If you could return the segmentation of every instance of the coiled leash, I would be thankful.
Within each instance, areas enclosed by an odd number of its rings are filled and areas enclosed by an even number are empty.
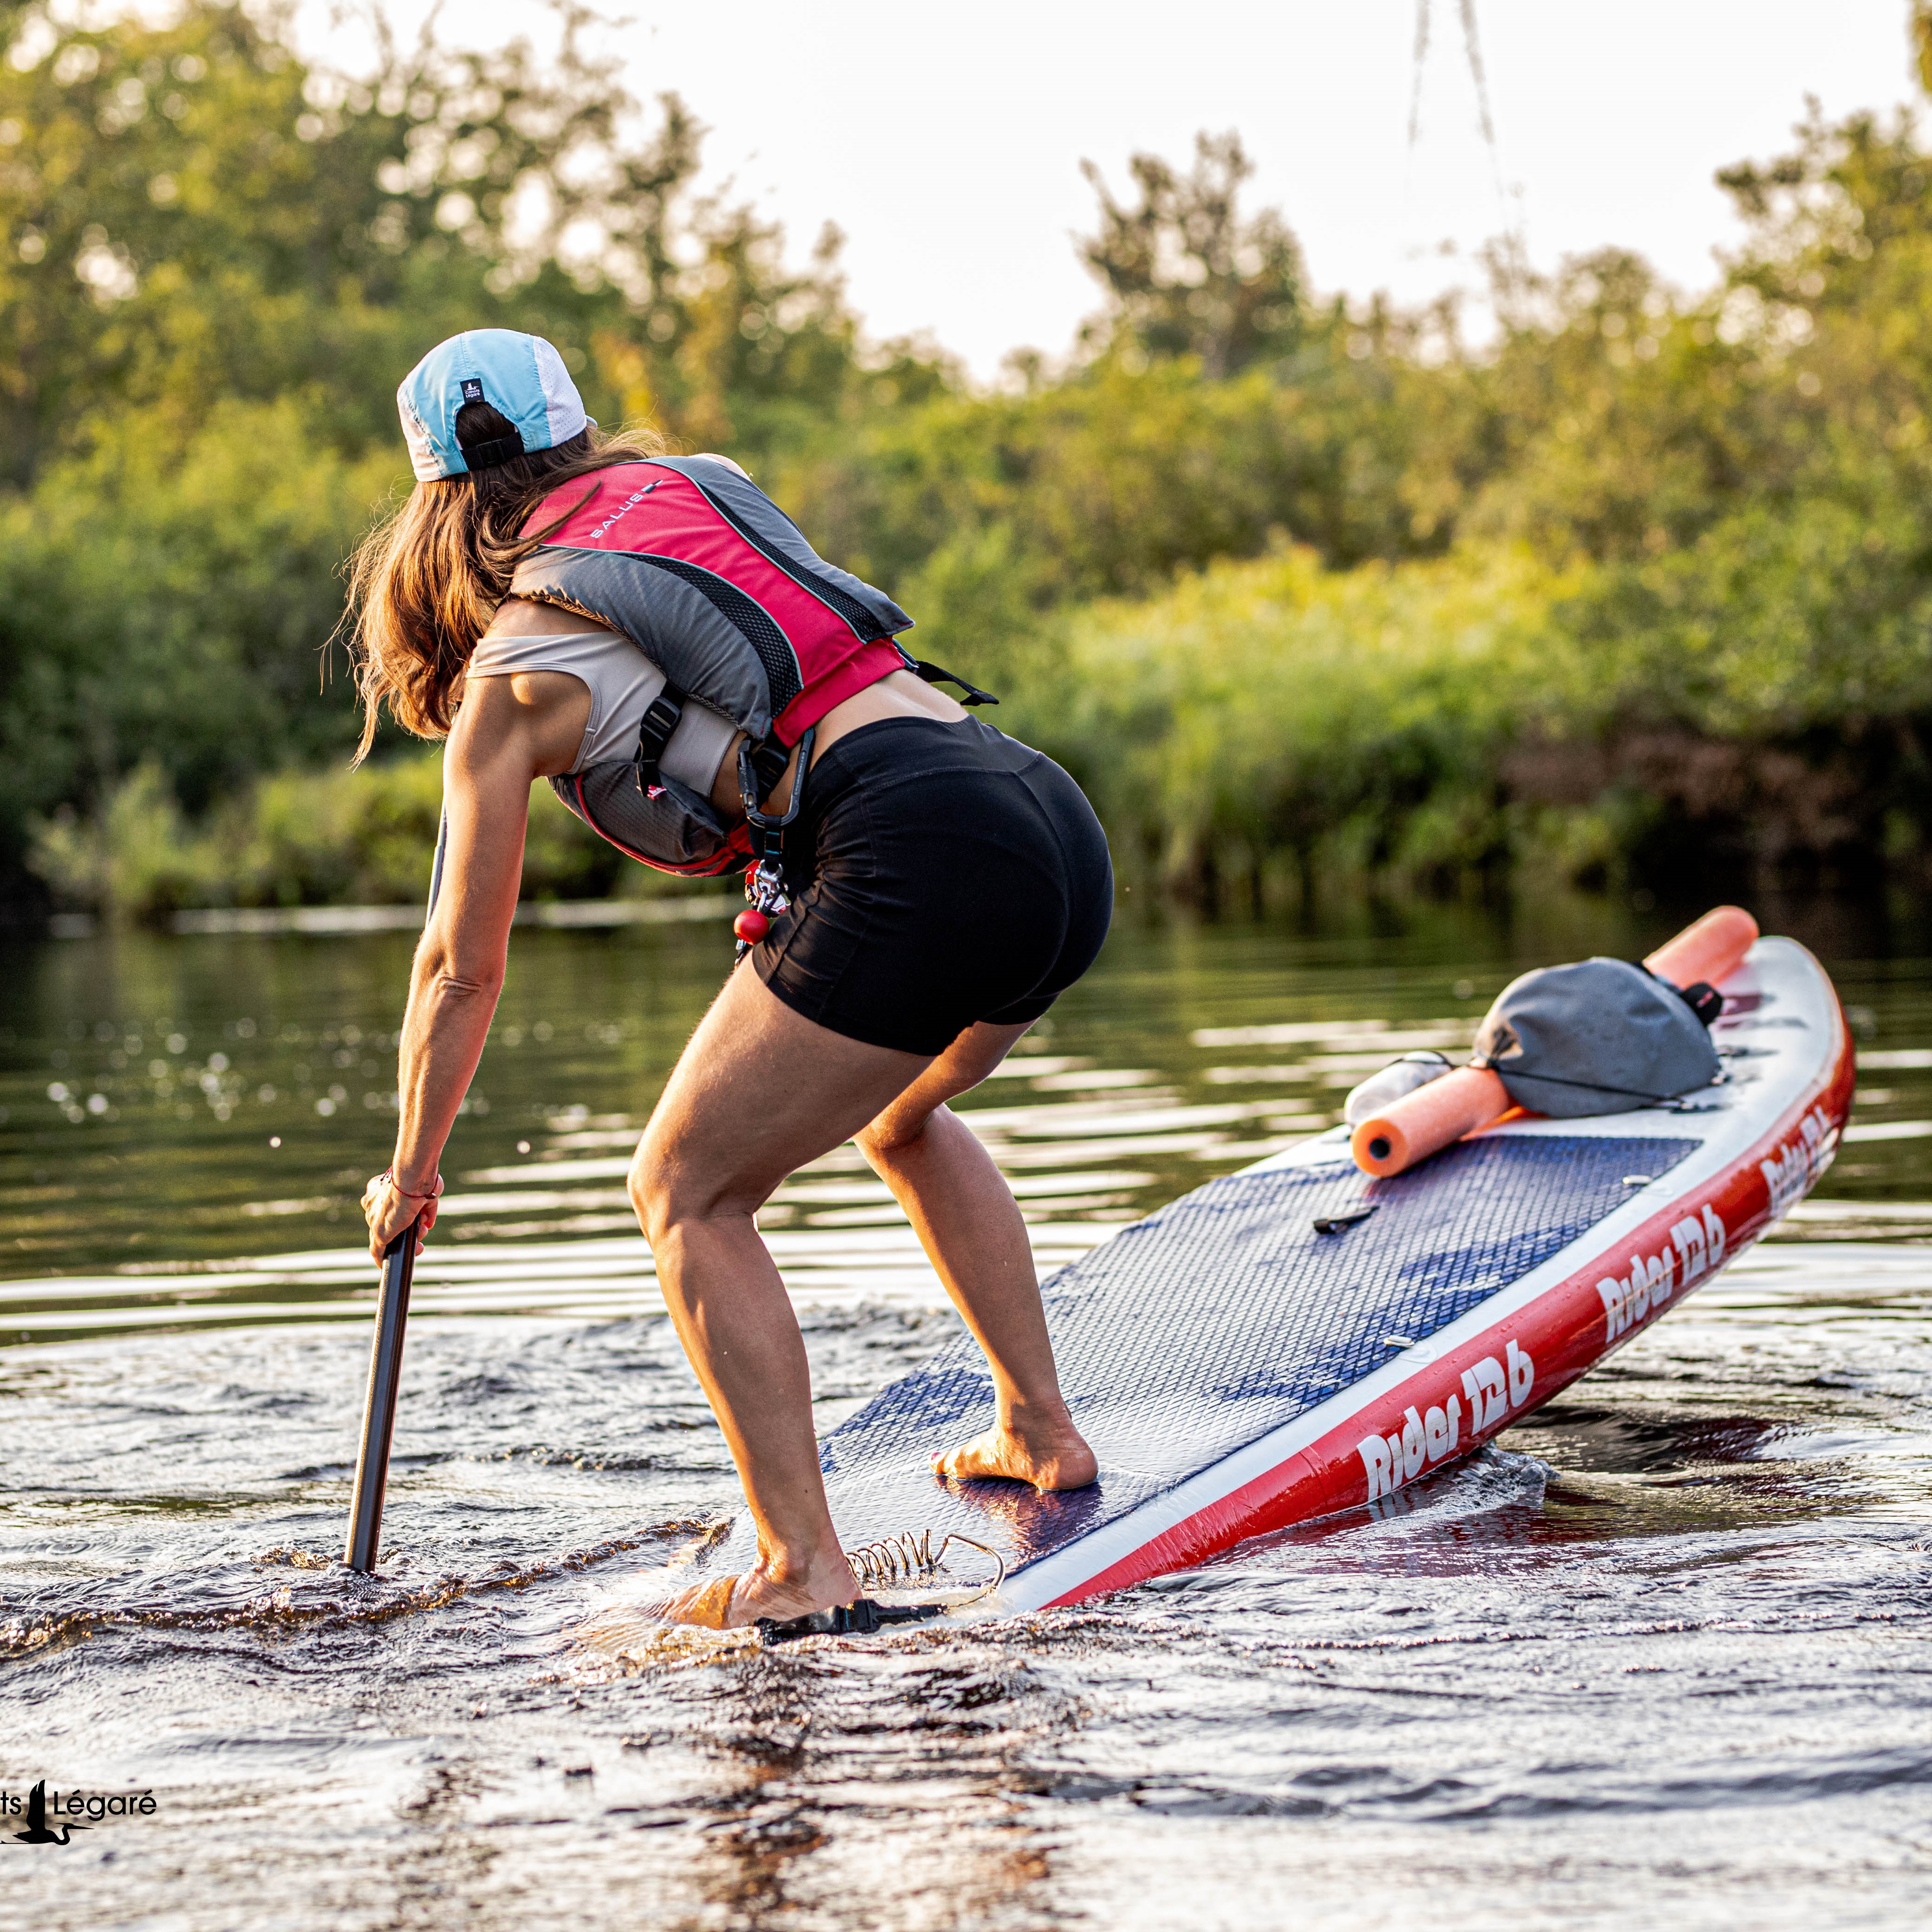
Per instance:
[[[956,1533],[946,1533],[934,1550],[932,1531],[897,1534],[844,1554],[862,1586],[886,1588],[930,1578],[944,1568],[947,1550],[956,1543],[988,1556],[997,1567],[993,1579],[968,1596],[956,1601],[885,1604],[865,1595],[850,1604],[789,1619],[758,1618],[755,1625],[761,1645],[769,1648],[818,1635],[872,1634],[884,1628],[928,1622],[970,1605],[997,1592],[1007,1574],[1005,1558],[990,1546]]]

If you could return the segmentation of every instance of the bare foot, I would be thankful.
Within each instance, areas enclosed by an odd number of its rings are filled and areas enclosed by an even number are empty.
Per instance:
[[[836,1559],[820,1562],[801,1577],[776,1578],[760,1564],[742,1575],[719,1577],[680,1593],[656,1607],[652,1613],[663,1622],[714,1630],[748,1629],[762,1617],[785,1621],[814,1612],[852,1603],[860,1594],[857,1582],[842,1552],[834,1552]]]
[[[956,1480],[1003,1478],[1025,1482],[1041,1490],[1075,1490],[1094,1484],[1098,1474],[1097,1460],[1084,1438],[1068,1419],[1056,1426],[1024,1430],[999,1425],[947,1453],[934,1452],[932,1460],[936,1475]]]

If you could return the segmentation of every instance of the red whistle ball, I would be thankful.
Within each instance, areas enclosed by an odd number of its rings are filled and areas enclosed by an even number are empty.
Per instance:
[[[770,921],[764,914],[754,908],[748,908],[738,914],[734,922],[734,930],[737,938],[748,945],[755,945],[766,937],[770,929]]]

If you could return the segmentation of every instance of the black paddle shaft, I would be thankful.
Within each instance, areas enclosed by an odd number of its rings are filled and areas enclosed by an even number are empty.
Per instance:
[[[376,1561],[419,1222],[412,1222],[385,1250],[364,1417],[344,1561],[351,1570],[365,1573],[374,1570]]]
[[[344,1561],[350,1570],[366,1574],[374,1568],[378,1550],[410,1297],[421,1216],[386,1247],[360,1446]],[[446,809],[440,824],[428,898],[428,913],[433,914],[439,895],[448,838]]]

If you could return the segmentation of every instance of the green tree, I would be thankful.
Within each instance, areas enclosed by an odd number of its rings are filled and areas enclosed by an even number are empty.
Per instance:
[[[1090,334],[1100,345],[1120,350],[1132,346],[1152,359],[1194,356],[1209,380],[1232,376],[1257,361],[1289,355],[1300,340],[1304,275],[1298,243],[1278,213],[1270,209],[1243,220],[1237,206],[1240,184],[1254,172],[1238,134],[1197,136],[1195,165],[1184,175],[1156,154],[1136,153],[1128,164],[1139,198],[1132,207],[1117,202],[1093,163],[1082,164],[1101,201],[1100,233],[1081,244],[1081,257],[1106,291],[1109,306]]]
[[[629,102],[609,72],[580,56],[572,15],[554,71],[521,40],[489,56],[381,39],[379,70],[364,79],[306,66],[289,50],[286,15],[192,0],[172,24],[154,29],[123,19],[88,31],[19,9],[0,80],[0,332],[14,347],[3,380],[4,476],[23,484],[56,450],[76,447],[104,412],[154,409],[157,431],[179,435],[218,400],[306,394],[339,448],[386,436],[394,380],[426,345],[454,327],[543,310],[569,357],[585,366],[587,333],[627,258],[619,244],[595,277],[572,276],[556,257],[560,241],[587,224],[622,236],[649,230],[696,167],[695,129],[673,102],[655,139],[632,150],[615,133]]]
[[[0,10],[0,904],[31,889],[19,868],[30,818],[62,806],[100,811],[123,774],[148,764],[195,814],[257,772],[346,747],[352,706],[320,652],[341,609],[336,568],[378,501],[406,478],[392,398],[400,376],[436,339],[466,326],[514,326],[554,340],[601,418],[647,412],[676,435],[762,457],[885,387],[937,380],[908,353],[883,371],[861,364],[830,236],[802,271],[788,270],[777,232],[695,186],[702,130],[674,96],[641,140],[626,134],[634,107],[610,68],[583,52],[587,14],[563,4],[559,50],[542,59],[524,40],[483,54],[378,33],[371,71],[340,74],[296,57],[286,11],[189,1],[164,26],[122,16],[92,26],[35,5]]]

